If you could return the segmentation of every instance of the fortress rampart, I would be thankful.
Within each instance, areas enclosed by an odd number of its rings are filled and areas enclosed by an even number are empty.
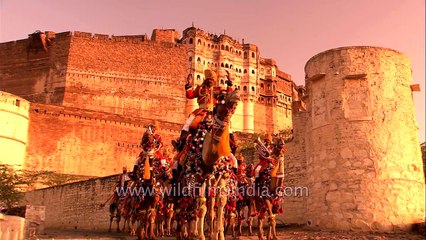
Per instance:
[[[144,125],[155,123],[151,118],[142,118],[128,117],[121,115],[61,106],[38,104],[31,104],[28,146],[28,154],[25,165],[27,169],[56,171],[66,174],[93,176],[101,176],[110,175],[121,171],[122,166],[126,166],[131,169],[137,156],[141,150],[139,146],[141,137],[144,130]],[[165,142],[170,142],[180,131],[180,124],[162,121],[156,121],[160,127],[159,132]]]
[[[305,150],[303,156],[306,162],[306,185],[311,192],[306,200],[306,223],[312,226],[335,229],[376,230],[409,229],[412,223],[424,221],[424,179],[421,156],[418,140],[418,127],[416,123],[411,87],[412,82],[411,71],[411,64],[408,58],[394,50],[375,47],[346,47],[326,51],[311,58],[305,66],[307,96],[306,100],[307,108],[306,121],[295,121],[295,130],[302,124],[305,132],[297,137],[301,140],[305,138]]]
[[[0,164],[5,164],[14,165],[15,168],[23,168],[26,154],[26,150],[28,139],[29,111],[29,102],[23,98],[4,92],[0,91],[0,154],[1,152],[0,160]]]

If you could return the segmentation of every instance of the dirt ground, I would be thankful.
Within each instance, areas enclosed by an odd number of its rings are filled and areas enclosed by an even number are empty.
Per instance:
[[[418,233],[410,232],[379,233],[368,232],[336,231],[326,231],[310,230],[303,228],[283,227],[278,229],[278,240],[330,240],[328,239],[336,240],[399,240],[403,239],[414,240],[418,240],[425,239],[425,236]],[[46,230],[44,235],[40,235],[30,239],[47,239],[58,240],[65,239],[86,240],[90,239],[97,240],[133,240],[137,238],[128,235],[130,234],[126,233],[91,232],[67,230]],[[246,232],[244,235],[237,238],[239,240],[257,240],[255,236],[248,237]],[[157,238],[160,239],[169,240],[176,239],[175,237],[167,237],[163,238]],[[228,233],[227,239],[233,239]]]

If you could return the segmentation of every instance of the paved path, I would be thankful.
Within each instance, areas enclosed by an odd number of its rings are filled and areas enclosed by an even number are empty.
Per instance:
[[[279,228],[278,231],[278,239],[281,240],[344,240],[398,240],[402,239],[415,240],[421,240],[425,237],[416,233],[379,233],[357,232],[320,231],[308,230],[301,228]],[[41,235],[31,239],[40,239],[63,240],[61,239],[88,240],[92,239],[95,240],[135,240],[137,237],[132,237],[127,234],[121,233],[95,232],[89,232],[65,230],[47,230],[45,235]],[[240,236],[237,240],[257,240],[257,237]],[[175,237],[168,237],[164,238],[159,238],[157,239],[171,240],[175,240]],[[230,236],[226,238],[232,240]]]

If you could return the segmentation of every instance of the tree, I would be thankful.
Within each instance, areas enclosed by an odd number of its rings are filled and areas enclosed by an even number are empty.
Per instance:
[[[37,184],[41,184],[45,186],[53,186],[63,184],[77,180],[79,179],[74,176],[70,176],[56,173],[51,171],[35,171],[14,169],[11,165],[1,164],[0,162],[0,208],[8,208],[15,207],[23,197],[23,192],[34,189]]]
[[[22,192],[25,188],[25,187],[30,185],[30,182],[19,174],[20,170],[14,170],[10,165],[0,164],[0,207],[5,208],[3,207],[10,208],[16,205],[22,197]]]

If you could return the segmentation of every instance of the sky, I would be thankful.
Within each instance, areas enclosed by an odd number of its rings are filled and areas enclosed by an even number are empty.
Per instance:
[[[290,74],[297,85],[304,85],[304,66],[311,57],[321,52],[334,48],[348,46],[374,46],[394,49],[408,56],[412,62],[413,82],[421,85],[421,92],[414,92],[416,115],[419,126],[419,142],[425,142],[425,0],[216,0],[212,1],[192,0],[61,0],[0,0],[0,42],[4,42],[23,39],[36,30],[60,32],[77,31],[114,35],[132,35],[151,34],[154,28],[175,29],[180,32],[192,25],[218,35],[224,33],[238,40],[258,45],[262,57],[275,59],[280,70]]]

